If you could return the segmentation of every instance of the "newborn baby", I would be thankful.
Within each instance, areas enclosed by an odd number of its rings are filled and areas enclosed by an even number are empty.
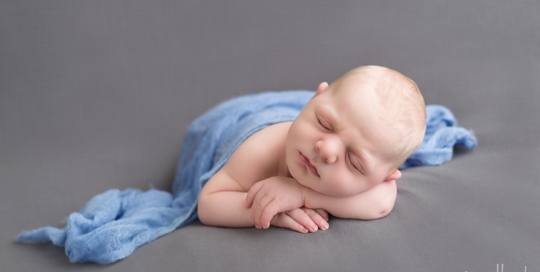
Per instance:
[[[400,166],[422,142],[426,127],[426,114],[424,100],[415,82],[396,71],[381,66],[362,66],[350,71],[329,85],[325,82],[320,84],[315,94],[293,122],[283,122],[266,127],[247,138],[234,152],[224,166],[209,179],[202,189],[198,199],[198,216],[202,224],[227,227],[246,227],[267,228],[271,225],[288,228],[304,233],[328,229],[328,213],[338,217],[370,220],[386,216],[393,209],[397,193],[396,180],[401,177]]]
[[[471,150],[477,143],[473,133],[457,126],[455,118],[449,109],[438,105],[425,105],[417,86],[412,80],[393,70],[377,66],[366,66],[354,69],[331,84],[321,83],[316,92],[306,91],[268,92],[237,97],[221,103],[194,120],[186,133],[171,193],[150,188],[147,192],[132,188],[123,190],[111,189],[92,198],[81,210],[70,214],[65,227],[57,228],[48,226],[20,233],[16,241],[49,241],[63,247],[71,262],[86,262],[109,263],[129,256],[135,248],[199,219],[204,225],[267,228],[271,225],[288,228],[304,233],[328,229],[328,213],[338,217],[369,220],[384,217],[393,209],[397,192],[396,181],[401,175],[400,168],[424,165],[439,165],[451,159],[454,145],[464,145]]]

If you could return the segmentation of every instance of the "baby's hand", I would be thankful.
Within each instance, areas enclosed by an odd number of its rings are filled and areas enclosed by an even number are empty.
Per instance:
[[[275,176],[256,183],[251,187],[246,197],[246,207],[248,208],[252,207],[251,216],[251,221],[256,225],[254,226],[259,229],[262,227],[267,229],[270,225],[271,221],[277,214],[293,210],[294,209],[304,207],[304,192],[306,187],[299,184],[295,179],[286,177]]]
[[[272,219],[271,224],[278,227],[284,227],[292,229],[302,233],[307,233],[308,231],[315,232],[319,228],[323,230],[327,230],[329,226],[327,222],[329,216],[327,211],[323,209],[317,209],[315,210],[303,207],[304,208],[299,208],[283,213],[278,214]]]

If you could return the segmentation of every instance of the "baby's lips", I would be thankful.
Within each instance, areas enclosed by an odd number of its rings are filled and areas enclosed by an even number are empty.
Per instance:
[[[309,158],[308,158],[301,152],[299,152],[299,158],[300,162],[306,166],[309,169],[312,174],[318,177],[320,177],[319,173],[318,172],[316,167],[311,163]]]

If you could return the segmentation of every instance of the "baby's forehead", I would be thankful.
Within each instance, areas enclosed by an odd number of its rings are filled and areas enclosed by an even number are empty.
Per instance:
[[[335,102],[333,106],[337,110],[353,110],[359,107],[363,107],[363,108],[372,103],[377,99],[375,92],[375,85],[368,81],[355,81],[351,82],[344,82],[333,89],[331,94],[330,94],[334,102]]]
[[[354,132],[356,135],[358,131],[369,129],[370,131],[377,130],[381,124],[374,106],[373,105],[373,96],[368,94],[348,94],[344,93],[339,95],[334,94],[329,99],[322,103],[318,103],[315,109],[322,118],[328,119],[337,130]]]

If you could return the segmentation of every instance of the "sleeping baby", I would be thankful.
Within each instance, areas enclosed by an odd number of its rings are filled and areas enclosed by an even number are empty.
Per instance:
[[[171,192],[152,189],[145,191],[138,189],[111,189],[92,198],[80,211],[69,214],[66,227],[58,228],[48,226],[20,233],[16,241],[48,241],[63,247],[72,262],[110,263],[128,256],[138,247],[199,219],[203,224],[212,226],[269,228],[270,225],[287,228],[303,233],[329,229],[328,216],[369,220],[384,217],[393,209],[397,193],[396,180],[402,176],[400,170],[411,166],[438,165],[451,160],[455,144],[463,145],[470,149],[475,148],[477,141],[472,132],[458,126],[451,110],[439,105],[425,105],[423,98],[414,82],[397,71],[379,66],[363,66],[350,71],[329,85],[325,82],[320,84],[316,92],[302,90],[251,94],[232,98],[217,105],[193,121],[185,136]]]
[[[320,84],[315,94],[308,102],[294,121],[277,123],[266,127],[249,136],[232,154],[222,168],[213,175],[203,187],[198,199],[198,215],[201,222],[206,225],[229,227],[246,227],[267,228],[271,225],[288,228],[304,233],[328,229],[328,213],[338,217],[370,220],[386,216],[393,209],[397,193],[396,180],[402,175],[398,169],[422,142],[426,128],[426,112],[423,98],[416,84],[409,78],[394,70],[378,66],[362,66],[350,71],[329,85],[325,82]]]

